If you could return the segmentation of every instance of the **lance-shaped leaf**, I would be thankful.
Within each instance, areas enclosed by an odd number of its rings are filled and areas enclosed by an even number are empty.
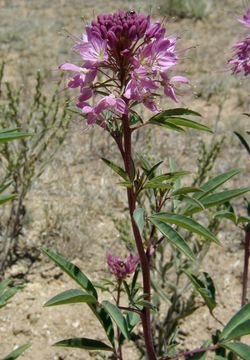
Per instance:
[[[240,173],[240,170],[238,169],[234,169],[219,175],[211,179],[207,182],[201,186],[201,188],[203,191],[203,193],[199,193],[193,195],[197,199],[201,199],[217,189],[218,188],[233,177]]]
[[[163,113],[167,116],[175,116],[190,115],[197,116],[201,117],[201,114],[197,112],[187,108],[176,108],[172,109],[164,110]]]
[[[77,107],[71,106],[69,107],[67,107],[66,110],[67,111],[78,114],[83,115],[83,113],[81,109]]]
[[[182,195],[190,193],[204,192],[201,188],[189,187],[183,187],[178,189],[174,191],[173,190],[172,196]]]
[[[163,222],[167,223],[174,224],[199,235],[210,241],[220,244],[219,240],[216,237],[213,233],[203,226],[196,221],[190,218],[183,215],[170,213],[163,212],[152,215],[154,216],[151,217],[162,221]]]
[[[238,137],[240,141],[247,151],[250,156],[250,147],[246,140],[245,139],[242,135],[235,131],[234,134]]]
[[[233,352],[234,353],[244,360],[249,360],[250,358],[250,346],[241,342],[230,342],[228,343],[221,343],[220,345],[226,349]]]
[[[116,165],[110,161],[104,158],[101,158],[105,164],[109,166],[112,170],[125,180],[127,182],[129,182],[129,178],[126,172],[120,167]]]
[[[0,205],[1,205],[9,201],[14,200],[17,196],[17,194],[12,194],[10,195],[4,195],[0,196]]]
[[[67,304],[82,303],[96,303],[96,298],[92,295],[79,289],[71,289],[63,292],[50,299],[50,300],[46,302],[44,306],[54,306]]]
[[[74,280],[85,290],[92,295],[97,299],[98,298],[96,290],[91,282],[82,272],[78,267],[70,262],[60,255],[46,249],[42,249],[42,251],[60,267],[64,271]],[[106,333],[108,338],[113,346],[114,340],[114,331],[111,319],[109,315],[104,308],[100,308],[95,304],[88,304],[88,305],[102,325]]]
[[[185,127],[208,132],[212,133],[213,131],[208,127],[202,124],[192,120],[186,118],[174,116],[170,116],[164,111],[152,117],[149,121],[149,123],[165,127],[170,127],[168,128],[174,127],[171,129],[179,131],[184,129],[181,127]]]
[[[158,220],[160,219],[155,218],[155,215],[149,219],[164,236],[168,239],[171,244],[188,257],[193,260],[195,260],[195,257],[192,251],[181,235],[176,231],[169,225],[164,221]]]
[[[217,304],[216,305],[215,294],[215,288],[212,280],[210,276],[206,273],[204,273],[206,281],[205,285],[198,277],[191,273],[187,271],[183,270],[183,272],[187,275],[197,292],[201,295],[209,309],[211,313],[212,313]]]
[[[242,337],[250,334],[250,319],[243,322],[241,323],[236,327],[227,335],[226,340],[238,339]]]
[[[56,343],[52,346],[67,347],[72,348],[76,348],[89,350],[112,351],[114,350],[109,346],[102,342],[97,340],[86,338],[73,338],[71,339],[63,340]]]
[[[250,191],[250,188],[239,188],[241,189],[237,189],[224,191],[207,196],[200,199],[199,200],[203,205],[205,208],[209,208],[223,204],[233,199],[234,198],[241,196],[246,193]],[[185,208],[184,214],[189,215],[191,215],[201,210],[197,207],[190,207],[186,209]]]
[[[78,267],[67,260],[62,256],[54,252],[44,248],[41,250],[52,260],[65,272],[77,283],[85,290],[89,293],[93,295],[96,299],[98,298],[96,290],[91,282],[87,277]]]
[[[142,235],[144,227],[145,222],[144,221],[144,210],[141,208],[136,208],[133,214],[133,217],[139,230],[141,235]]]
[[[227,219],[233,222],[233,223],[237,224],[237,215],[236,217],[235,213],[228,211],[220,211],[221,212],[217,212],[215,215],[216,218],[222,218]]]
[[[7,132],[3,131],[0,131],[0,143],[2,143],[18,139],[21,139],[32,136],[35,134],[30,133],[15,131],[11,131]]]
[[[19,347],[12,352],[8,354],[8,355],[3,358],[3,360],[14,360],[16,359],[30,347],[31,347],[31,344],[26,344],[24,345],[23,345]]]
[[[234,329],[235,329],[240,325],[245,322],[245,321],[250,320],[250,303],[248,303],[239,310],[230,320],[226,325],[222,331],[219,337],[220,341],[225,340],[228,338]]]
[[[109,314],[116,324],[125,338],[128,339],[129,337],[129,333],[127,325],[126,320],[119,308],[115,305],[111,303],[108,301],[103,301],[102,304],[105,309]]]

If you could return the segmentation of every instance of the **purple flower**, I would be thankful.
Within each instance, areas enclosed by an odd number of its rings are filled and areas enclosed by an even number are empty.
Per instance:
[[[232,73],[235,74],[243,73],[247,77],[250,73],[250,35],[247,35],[245,39],[233,45],[233,50],[234,48],[235,52],[232,58],[228,60],[228,62],[231,66]],[[239,21],[243,24],[248,28],[250,28],[250,8],[249,8],[246,13],[241,20],[240,18]]]
[[[247,8],[246,14],[242,17],[244,18],[240,19],[242,18],[238,19],[239,21],[240,22],[246,26],[246,27],[250,28],[250,8],[248,10]]]
[[[99,101],[95,107],[92,107],[83,101],[83,105],[82,110],[83,114],[85,114],[87,118],[87,122],[89,125],[93,124],[99,120],[102,126],[106,125],[106,120],[104,116],[103,115],[103,111],[108,110],[112,110],[120,114],[124,114],[127,113],[127,106],[125,102],[120,98],[116,98],[112,93],[111,95],[104,97]]]
[[[242,41],[234,45],[233,48],[237,50],[236,51],[234,55],[228,62],[232,67],[232,73],[237,74],[242,72],[246,76],[250,74],[250,35],[249,35]]]
[[[164,92],[166,96],[170,97],[173,101],[178,102],[178,100],[176,96],[176,92],[174,83],[176,83],[189,84],[189,80],[185,77],[181,76],[174,76],[170,78],[169,78],[167,73],[161,73],[162,81],[163,79],[162,83],[164,87]]]
[[[83,40],[76,44],[74,48],[80,55],[85,62],[84,66],[87,68],[91,68],[91,67],[100,65],[100,64],[104,63],[108,60],[107,47],[107,41],[102,39],[98,34],[93,31],[91,27],[86,27],[87,37],[85,36],[84,35]]]
[[[114,275],[115,275],[118,280],[122,280],[124,279],[134,272],[139,262],[139,257],[134,255],[130,253],[126,261],[124,260],[120,257],[109,254],[107,256],[107,261],[109,268],[110,272]]]
[[[82,109],[82,113],[86,118],[88,124],[109,125],[111,120],[118,121],[122,114],[128,113],[133,106],[141,103],[153,112],[157,112],[156,99],[161,93],[177,102],[175,90],[173,84],[177,82],[187,84],[186,80],[173,76],[169,73],[179,62],[176,47],[177,38],[165,36],[166,30],[160,22],[151,22],[150,17],[133,11],[128,12],[120,11],[113,14],[102,14],[86,28],[86,32],[75,45],[74,50],[80,55],[81,66],[69,63],[65,63],[59,66],[59,69],[73,72],[73,76],[68,83],[68,88],[79,88],[80,92],[77,102],[77,106]],[[92,107],[88,102],[94,96],[98,105]],[[105,118],[107,109],[109,113],[109,122]],[[162,74],[166,74],[167,78],[163,78]]]

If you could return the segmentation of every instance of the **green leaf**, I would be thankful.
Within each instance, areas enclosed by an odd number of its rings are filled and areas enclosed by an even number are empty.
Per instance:
[[[129,334],[127,324],[125,319],[119,308],[115,305],[111,303],[108,301],[103,301],[102,304],[111,317],[119,328],[124,337],[127,339],[129,338]]]
[[[180,188],[176,190],[171,194],[174,196],[181,195],[191,193],[202,192],[204,191],[200,188],[190,187],[183,187],[181,188]]]
[[[155,218],[155,215],[149,219],[166,238],[168,239],[171,244],[188,257],[193,260],[195,260],[195,257],[192,251],[181,235],[170,226],[164,222]]]
[[[187,108],[176,108],[172,109],[164,110],[163,113],[167,116],[177,116],[188,115],[192,115],[201,117],[201,114],[195,111],[191,110]]]
[[[167,110],[168,111],[163,111],[160,113],[152,117],[149,121],[149,123],[165,127],[173,128],[171,129],[178,131],[183,131],[182,127],[186,127],[191,128],[202,131],[211,132],[209,133],[213,132],[210,128],[202,124],[189,119],[170,115],[171,113]],[[176,110],[174,115],[178,115],[181,114],[181,111]],[[187,111],[186,114],[187,115],[191,114],[190,111]],[[192,114],[199,115],[201,114],[196,113]]]
[[[125,180],[127,182],[129,182],[129,178],[126,172],[120,167],[116,165],[110,161],[104,158],[101,158],[105,164],[109,166],[112,170]]]
[[[8,286],[12,283],[12,280],[8,278],[0,282],[0,297],[1,295],[5,289],[9,287]]]
[[[64,271],[84,289],[92,295],[97,299],[98,299],[96,290],[93,285],[87,277],[83,274],[79,268],[70,262],[60,255],[46,249],[41,250],[50,258]],[[98,319],[102,325],[106,333],[108,338],[112,345],[114,341],[114,331],[111,319],[109,315],[105,309],[101,308],[94,304],[88,304],[88,305]]]
[[[131,332],[135,326],[139,323],[140,323],[141,319],[140,315],[139,314],[135,312],[129,311],[126,316],[127,325],[129,330],[129,333],[131,333]]]
[[[24,345],[23,345],[19,347],[15,350],[9,354],[5,357],[4,356],[3,360],[14,360],[16,359],[30,347],[31,347],[31,344],[26,344]]]
[[[215,190],[230,179],[240,173],[240,170],[238,169],[234,169],[219,175],[213,178],[201,186],[201,188],[204,192],[202,193],[196,194],[193,196],[197,199],[200,199],[206,196]]]
[[[225,339],[226,340],[229,335],[230,337],[231,332],[241,324],[248,320],[250,320],[250,303],[248,303],[239,310],[231,319],[226,325],[222,331],[219,337],[220,341]]]
[[[61,305],[68,304],[81,303],[96,303],[96,298],[92,295],[79,289],[71,289],[63,292],[50,299],[50,300],[45,303],[45,307]]]
[[[206,272],[205,278],[210,281],[209,282],[208,284],[204,284],[198,277],[191,273],[185,270],[182,271],[187,275],[191,282],[194,286],[197,292],[201,295],[209,309],[212,314],[213,310],[216,306],[217,305],[215,299],[215,290],[214,285],[210,277]]]
[[[232,342],[228,343],[220,343],[221,347],[222,347],[230,351],[231,351],[237,355],[242,359],[245,360],[249,360],[250,358],[250,346],[246,344],[239,342]]]
[[[139,230],[141,235],[142,235],[144,227],[145,222],[144,221],[144,210],[141,208],[136,208],[133,214],[133,217]]]
[[[213,131],[208,127],[202,124],[185,118],[170,117],[166,119],[167,122],[173,125],[177,126],[181,126],[189,128],[191,128],[202,131],[213,133]]]
[[[191,205],[193,205],[193,206],[198,208],[200,210],[196,210],[199,211],[205,210],[205,208],[203,204],[197,199],[193,196],[194,197],[191,197],[187,195],[182,195],[179,200],[184,201]],[[186,213],[186,209],[185,208],[184,213]]]
[[[250,319],[242,323],[241,323],[236,327],[227,335],[226,340],[238,339],[243,336],[248,335],[250,334]]]
[[[67,260],[62,256],[54,252],[44,248],[43,247],[42,252],[45,254],[52,260],[78,284],[89,293],[93,295],[97,300],[98,298],[96,290],[90,280],[82,272],[78,267]]]
[[[0,196],[0,205],[12,200],[14,200],[17,196],[17,194],[13,194],[9,195],[4,195]]]
[[[224,191],[207,196],[200,199],[199,200],[203,205],[205,208],[209,208],[215,206],[217,206],[229,201],[234,198],[241,196],[246,193],[250,191],[250,188],[241,188],[237,189]],[[187,215],[191,215],[196,212],[200,209],[196,207],[191,207],[187,209],[186,208],[184,213]]]
[[[81,109],[77,107],[71,106],[69,107],[67,107],[66,110],[67,111],[78,114],[83,115],[83,113]]]
[[[143,169],[145,174],[149,180],[150,180],[155,177],[155,172],[159,166],[164,162],[162,161],[159,162],[154,165],[149,169],[145,168],[142,166]]]
[[[240,216],[237,220],[237,222],[238,224],[243,223],[250,223],[250,217]]]
[[[96,350],[109,351],[113,351],[113,349],[104,343],[100,341],[87,338],[73,338],[71,339],[63,340],[56,343],[52,346],[66,347],[83,349],[90,350]]]
[[[2,143],[18,139],[21,139],[35,135],[31,133],[20,132],[16,132],[12,131],[10,132],[0,132],[0,143]]]
[[[249,145],[245,139],[242,135],[235,131],[234,130],[234,134],[238,137],[240,141],[247,151],[250,156],[250,149]]]
[[[158,219],[163,222],[167,223],[174,224],[183,228],[199,235],[210,241],[220,244],[219,240],[216,237],[213,233],[203,226],[196,221],[190,218],[183,215],[182,215],[163,212],[152,215],[154,216],[151,217],[154,218]]]
[[[11,288],[4,289],[6,290],[1,294],[0,299],[0,308],[4,307],[11,298],[16,294],[19,289],[15,287]]]
[[[222,218],[227,219],[231,221],[235,224],[237,223],[237,219],[236,215],[232,212],[225,211],[222,211],[218,212],[213,216],[217,218]]]

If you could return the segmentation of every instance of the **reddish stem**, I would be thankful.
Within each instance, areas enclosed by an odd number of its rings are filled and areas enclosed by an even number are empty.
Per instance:
[[[248,271],[249,267],[250,247],[250,224],[248,224],[245,228],[245,234],[244,253],[244,259],[243,276],[242,293],[242,297],[241,306],[243,307],[247,302],[248,282]]]
[[[169,360],[183,358],[181,357],[186,358],[192,356],[196,354],[202,353],[210,351],[214,351],[214,350],[218,349],[219,345],[217,344],[215,345],[213,345],[207,348],[199,348],[188,351],[184,351],[179,353],[179,354],[171,356],[163,357],[160,358],[160,360]]]
[[[134,220],[133,215],[136,205],[136,194],[133,188],[128,188],[127,191],[128,203],[133,232],[141,265],[143,282],[143,291],[145,295],[145,300],[150,302],[151,296],[150,268],[148,259],[146,254],[144,250],[143,241],[138,228]],[[147,354],[149,360],[156,360],[156,356],[154,348],[152,335],[151,328],[150,315],[150,311],[148,308],[144,307],[141,313],[141,317],[144,337]],[[131,130],[129,126],[129,121],[127,115],[123,115],[124,142],[124,155],[123,157],[125,169],[131,180],[132,180],[132,164],[131,141]]]

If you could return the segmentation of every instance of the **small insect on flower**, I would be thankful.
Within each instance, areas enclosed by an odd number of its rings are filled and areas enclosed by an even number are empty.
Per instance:
[[[130,12],[129,10],[127,14],[132,15],[136,13],[134,10],[130,10]]]

